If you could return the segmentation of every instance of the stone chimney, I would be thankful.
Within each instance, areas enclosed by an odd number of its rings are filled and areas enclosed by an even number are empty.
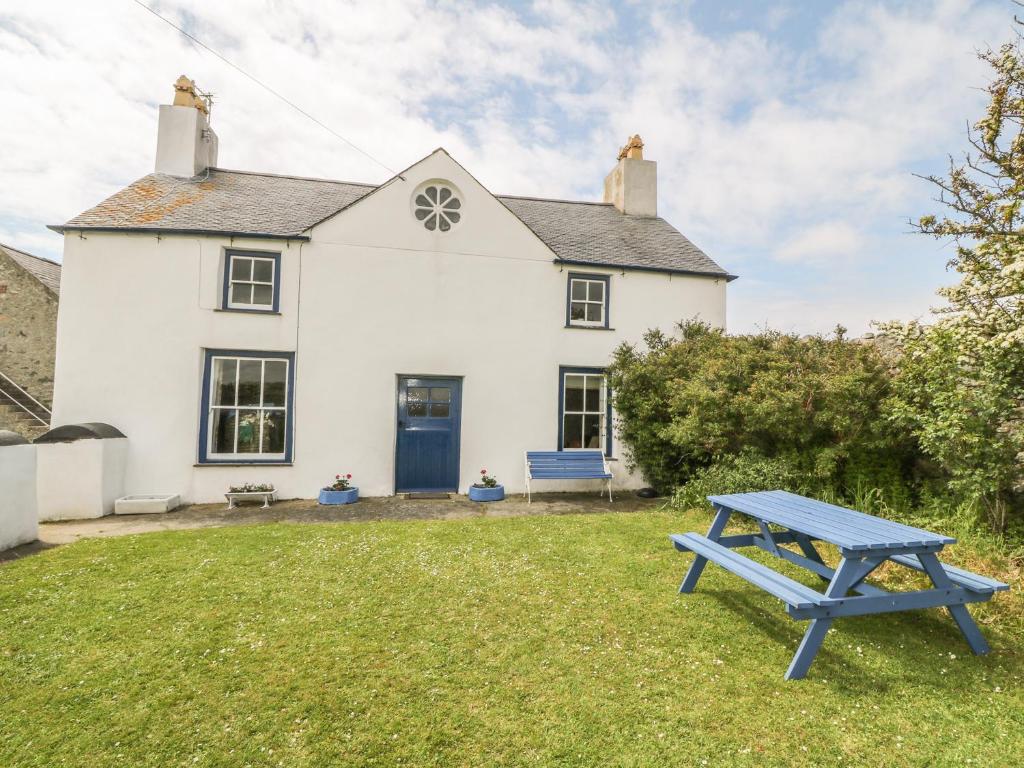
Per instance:
[[[217,163],[218,138],[210,126],[210,111],[211,101],[208,95],[202,95],[192,80],[183,75],[174,83],[175,93],[173,104],[159,106],[158,142],[155,167],[155,172],[175,176],[192,177],[200,174]]]
[[[643,159],[643,142],[639,135],[633,135],[619,152],[617,165],[604,179],[604,202],[613,203],[618,210],[625,214],[643,217],[657,217],[657,162]]]

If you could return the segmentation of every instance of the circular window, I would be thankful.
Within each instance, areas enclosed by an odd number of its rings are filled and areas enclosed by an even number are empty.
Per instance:
[[[431,182],[414,195],[414,214],[417,220],[422,222],[426,230],[447,232],[461,220],[461,202],[459,198],[451,188],[441,183]]]

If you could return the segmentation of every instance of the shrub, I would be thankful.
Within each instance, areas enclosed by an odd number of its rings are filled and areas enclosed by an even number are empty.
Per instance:
[[[638,467],[655,487],[663,491],[685,485],[713,465],[744,454],[743,462],[726,463],[714,477],[753,470],[757,459],[778,460],[767,467],[787,467],[807,489],[829,489],[840,495],[859,486],[878,487],[906,496],[905,486],[913,477],[916,453],[910,434],[883,416],[891,380],[887,362],[875,346],[847,341],[841,328],[832,337],[800,337],[775,332],[730,336],[699,322],[680,323],[679,336],[671,339],[656,329],[644,335],[644,346],[622,345],[616,352],[609,372],[619,433],[626,444],[629,466]]]
[[[806,489],[801,485],[798,473],[784,459],[770,459],[751,454],[742,454],[727,458],[716,464],[698,471],[695,477],[674,492],[672,499],[672,505],[682,509],[700,508],[707,505],[706,496],[778,489],[800,492]]]

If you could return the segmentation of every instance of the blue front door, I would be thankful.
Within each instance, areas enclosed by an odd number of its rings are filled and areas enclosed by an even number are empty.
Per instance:
[[[459,455],[461,384],[460,379],[421,377],[400,377],[398,385],[396,467],[396,492],[457,491],[459,479]]]

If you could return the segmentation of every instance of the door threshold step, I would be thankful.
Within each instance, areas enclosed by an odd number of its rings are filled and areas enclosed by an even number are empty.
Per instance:
[[[403,494],[406,499],[411,500],[447,500],[451,498],[451,494],[446,492],[414,492]]]

